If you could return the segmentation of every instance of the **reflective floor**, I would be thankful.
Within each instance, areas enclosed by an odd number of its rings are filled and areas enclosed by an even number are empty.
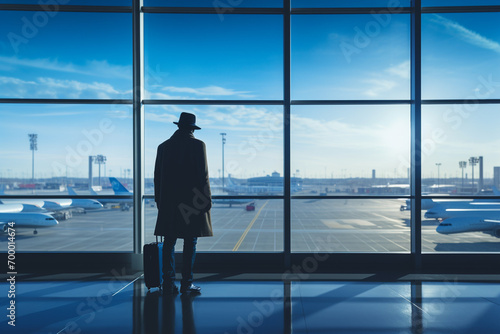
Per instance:
[[[2,312],[0,323],[0,333],[197,333],[202,334],[307,333],[500,333],[500,283],[479,283],[459,282],[452,280],[424,282],[310,281],[221,280],[200,278],[197,282],[202,288],[202,294],[197,296],[185,295],[166,296],[155,290],[147,291],[141,276],[125,278],[113,277],[94,279],[51,280],[46,276],[43,281],[17,278],[15,298],[8,299],[9,287],[3,279],[0,285]],[[9,311],[5,308],[11,300],[15,300],[15,327],[9,325]]]

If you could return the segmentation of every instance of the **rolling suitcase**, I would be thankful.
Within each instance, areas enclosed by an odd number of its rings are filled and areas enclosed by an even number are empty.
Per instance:
[[[144,245],[143,252],[144,276],[145,284],[148,290],[155,287],[162,288],[163,278],[162,266],[163,264],[162,255],[163,245],[163,241],[158,242],[158,237],[156,237],[156,242],[151,243]]]

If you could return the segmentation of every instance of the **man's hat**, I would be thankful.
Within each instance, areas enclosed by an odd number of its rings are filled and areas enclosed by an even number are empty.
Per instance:
[[[191,127],[198,130],[201,129],[201,128],[196,125],[196,117],[195,115],[190,113],[182,112],[179,119],[179,122],[172,122],[180,127],[184,127],[186,126]]]

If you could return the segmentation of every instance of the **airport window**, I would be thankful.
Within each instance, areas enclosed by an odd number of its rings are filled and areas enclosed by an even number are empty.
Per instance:
[[[58,7],[40,7],[40,1],[0,1],[0,142],[7,143],[0,147],[0,201],[0,227],[8,212],[51,204],[51,216],[36,217],[46,222],[60,222],[52,228],[26,228],[18,242],[18,252],[121,252],[141,254],[142,240],[152,242],[157,212],[154,201],[153,174],[157,146],[173,134],[180,112],[194,112],[201,129],[194,135],[206,143],[213,202],[212,216],[215,236],[198,241],[201,252],[284,253],[284,260],[314,252],[347,253],[410,253],[418,259],[422,253],[498,253],[500,168],[495,127],[500,96],[498,0],[422,0],[420,11],[414,8],[420,1],[247,0],[145,1],[96,1],[74,0]],[[106,206],[98,210],[84,209],[81,200]],[[418,207],[422,209],[420,221],[411,221]],[[413,17],[421,18],[421,26],[412,24]],[[74,200],[72,209],[63,206]]]
[[[404,199],[363,199],[330,199],[292,200],[292,252],[362,252],[366,253],[379,252],[410,252],[410,216],[408,211],[399,211],[400,206]]]
[[[197,114],[197,124],[203,129],[195,131],[195,137],[205,142],[207,150],[207,156],[212,195],[250,196],[261,195],[283,195],[283,118],[281,106],[238,105],[226,106],[219,106],[167,105],[161,106],[147,105],[145,109],[146,119],[145,123],[146,133],[145,174],[148,184],[152,183],[157,146],[169,138],[177,130],[177,126],[172,122],[177,122],[181,111],[190,112]],[[147,187],[147,194],[154,194],[152,187]]]
[[[497,199],[487,198],[498,195],[500,160],[497,155],[497,140],[495,121],[498,117],[498,106],[489,104],[474,104],[425,105],[422,109],[422,139],[425,144],[422,148],[422,192],[431,197],[422,200],[423,252],[500,252],[497,239],[500,234],[500,229],[495,222],[499,217],[500,208]],[[445,199],[449,195],[462,197],[463,198]],[[468,196],[479,196],[473,199]],[[442,196],[436,198],[431,196]]]
[[[495,130],[498,117],[498,106],[489,104],[451,104],[449,105],[427,105],[422,107],[422,138],[423,142],[422,167],[423,192],[434,194],[442,193],[466,196],[477,195],[493,195],[492,186],[498,186],[495,182],[495,168],[500,165],[500,159],[498,155],[498,142],[500,138]],[[469,161],[472,156],[476,162]],[[490,189],[489,193],[483,190]]]
[[[20,233],[32,237],[19,240],[19,251],[56,252],[132,251],[132,199],[92,198],[92,196],[114,196],[114,191],[108,177],[117,177],[126,187],[132,179],[132,139],[131,106],[123,105],[37,104],[2,104],[0,112],[0,131],[9,144],[3,145],[1,150],[2,162],[0,166],[1,191],[7,196],[36,196],[28,199],[16,198],[0,199],[7,204],[26,204],[19,212],[31,214],[33,221],[37,222],[48,214],[52,214],[60,224],[51,228],[23,227],[24,223],[18,225]],[[120,246],[116,247],[110,240],[120,240]],[[33,236],[32,230],[38,232],[38,237]],[[51,239],[45,239],[42,235],[50,235]],[[86,247],[90,239],[93,247]],[[46,240],[50,240],[57,245],[48,244]]]
[[[282,17],[275,15],[225,15],[223,20],[217,15],[177,14],[145,14],[145,79],[146,99],[164,100],[169,99],[259,100],[270,99],[282,99],[283,85],[283,48],[282,44],[283,28]]]
[[[214,236],[209,238],[198,238],[197,251],[204,252],[249,252],[258,253],[283,251],[283,201],[276,199],[222,199],[214,199],[211,211],[211,216]],[[152,200],[146,205],[145,216],[145,243],[155,241],[154,232],[158,212]],[[179,240],[175,249],[181,251],[183,246],[183,241]]]
[[[408,99],[410,92],[410,62],[410,22],[408,14],[398,14],[390,15],[381,23],[371,14],[330,15],[317,15],[297,15],[292,17],[292,42],[291,90],[293,99],[308,100],[316,99],[323,100],[355,100]]]
[[[498,99],[500,95],[497,82],[500,77],[500,71],[498,65],[498,53],[500,49],[498,42],[500,31],[495,23],[499,17],[500,13],[434,13],[422,15],[422,99],[465,99],[469,100],[488,99]]]
[[[324,0],[291,0],[291,4],[292,8],[351,8],[374,7],[386,7],[393,8],[406,7],[410,6],[410,1],[408,0],[391,1],[383,0],[368,0],[346,1]]]
[[[261,8],[272,7],[283,7],[283,0],[191,0],[187,1],[177,0],[144,0],[144,6],[155,6],[178,7],[199,7],[214,8],[219,15],[223,15],[227,12],[230,12],[236,8],[246,8],[257,7]]]
[[[83,13],[36,11],[0,11],[0,30],[2,53],[0,60],[1,75],[0,80],[0,98],[26,98],[75,99],[130,99],[132,95],[132,59],[131,20],[130,15],[123,13]]]
[[[500,1],[498,0],[422,0],[421,3],[422,6],[478,6],[487,6],[500,5]]]
[[[302,178],[302,187],[293,192],[294,194],[311,195],[409,195],[409,139],[409,106],[384,106],[293,106],[291,114],[291,143],[292,153],[291,164],[294,175]]]
[[[17,3],[15,4],[39,5],[43,5],[42,9],[49,11],[47,12],[55,11],[57,12],[60,8],[61,5],[98,6],[132,6],[132,0],[55,0],[51,1],[29,0],[0,0],[0,4],[10,4]]]

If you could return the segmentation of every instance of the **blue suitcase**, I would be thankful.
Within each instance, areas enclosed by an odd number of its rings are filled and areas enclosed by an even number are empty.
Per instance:
[[[162,241],[158,242],[158,237],[156,242],[155,242],[144,245],[143,250],[144,276],[145,285],[148,289],[155,288],[162,288],[163,278],[163,274],[162,269],[163,261],[162,257],[163,243]]]

